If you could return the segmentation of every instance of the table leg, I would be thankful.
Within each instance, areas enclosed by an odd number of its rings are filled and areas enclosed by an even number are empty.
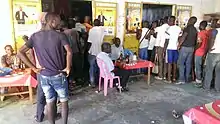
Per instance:
[[[151,67],[148,67],[148,77],[147,75],[148,81],[148,85],[150,85],[150,81],[151,71]]]
[[[33,102],[33,91],[32,86],[28,86],[29,92],[29,99],[32,104]]]

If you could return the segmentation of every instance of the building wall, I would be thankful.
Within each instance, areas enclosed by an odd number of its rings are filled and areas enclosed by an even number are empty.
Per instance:
[[[215,5],[214,3],[215,7],[215,12],[220,12],[220,0],[215,0]]]
[[[153,4],[166,4],[183,5],[188,5],[192,6],[192,15],[197,17],[198,18],[198,22],[202,20],[203,16],[203,14],[210,13],[212,13],[216,11],[217,9],[220,13],[220,0],[122,0],[117,0],[118,5],[119,3],[118,10],[118,22],[117,27],[118,25],[118,31],[117,36],[118,36],[122,39],[123,39],[124,31],[124,25],[126,25],[123,22],[125,22],[125,20],[123,20],[124,16],[121,16],[125,13],[124,10],[125,4],[121,4],[124,2],[137,2],[141,3],[142,2],[148,4],[146,3]],[[216,4],[216,1],[217,1],[218,5],[214,5]]]
[[[13,45],[13,41],[12,34],[13,34],[12,29],[11,19],[10,15],[11,9],[10,4],[10,0],[2,0],[0,6],[0,16],[1,14],[0,25],[1,29],[0,34],[0,57],[4,54],[5,54],[4,46],[8,44]]]

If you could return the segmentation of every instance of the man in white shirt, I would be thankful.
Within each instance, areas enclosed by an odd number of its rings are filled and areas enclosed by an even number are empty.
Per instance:
[[[214,78],[215,84],[215,90],[218,92],[220,92],[220,20],[217,21],[216,29],[212,29],[210,40],[208,46],[208,52],[207,56],[205,72],[204,85],[204,89],[209,90],[210,90],[211,84],[213,77],[213,71],[215,71],[215,80]]]
[[[121,43],[121,42],[119,38],[118,39],[117,37],[113,39],[113,43],[114,43],[111,47],[111,59],[114,61],[120,58],[120,55],[124,56],[123,46],[122,48]]]
[[[148,60],[153,62],[155,59],[155,51],[156,37],[158,30],[158,26],[157,28],[158,24],[158,21],[154,21],[152,24],[151,29],[151,34],[149,43],[148,52]]]
[[[90,77],[90,82],[93,88],[94,86],[95,88],[96,83],[95,85],[95,80],[98,75],[94,75],[97,74],[98,70],[97,64],[96,61],[96,57],[101,51],[101,45],[103,41],[104,37],[104,28],[100,27],[100,21],[97,19],[95,19],[94,22],[94,26],[91,30],[90,28],[89,34],[88,41],[89,44],[90,42],[91,46],[89,50],[89,54],[88,59],[90,66],[90,71],[89,69]]]
[[[159,67],[159,72],[157,77],[154,77],[158,80],[166,79],[167,67],[167,65],[165,61],[165,56],[164,49],[167,49],[165,48],[164,47],[165,42],[166,38],[166,34],[167,36],[166,31],[168,30],[169,26],[167,23],[168,19],[168,17],[165,17],[164,20],[164,24],[158,28],[158,31],[156,41],[156,45],[155,43],[156,49],[156,54],[158,55]]]
[[[178,52],[177,48],[178,44],[178,39],[181,32],[181,28],[180,27],[175,25],[175,20],[176,20],[175,16],[171,16],[169,19],[168,23],[170,27],[169,28],[167,31],[168,36],[167,39],[169,40],[166,40],[165,47],[167,47],[167,54],[168,70],[168,74],[167,83],[171,83],[173,81],[174,83],[176,80],[176,73],[178,57]],[[173,72],[172,75],[173,80],[171,81],[171,72]]]
[[[141,36],[139,43],[140,43],[139,48],[139,55],[140,59],[145,60],[149,59],[148,58],[148,51],[149,41],[149,37],[147,37],[147,33],[148,35],[150,31],[148,27],[149,27],[149,22],[145,21],[144,23],[143,21],[143,26]]]
[[[102,52],[100,52],[97,56],[98,59],[102,60],[105,64],[107,68],[107,70],[104,70],[104,72],[106,75],[110,73],[113,75],[111,76],[119,76],[121,77],[120,80],[121,85],[122,89],[121,88],[122,93],[124,91],[128,91],[127,84],[129,77],[129,71],[118,68],[117,69],[115,68],[113,63],[110,57],[109,56],[110,52],[111,54],[111,47],[110,43],[103,43],[102,46]]]

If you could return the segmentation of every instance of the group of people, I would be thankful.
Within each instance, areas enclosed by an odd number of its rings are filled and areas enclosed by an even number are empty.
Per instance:
[[[121,87],[115,86],[120,91],[128,91],[127,84],[130,74],[129,70],[125,70],[115,67],[114,61],[133,54],[130,50],[124,49],[120,39],[116,37],[113,40],[113,44],[103,42],[104,36],[104,28],[102,27],[99,19],[95,19],[92,26],[87,16],[85,19],[85,23],[76,22],[75,28],[69,28],[68,23],[60,18],[60,16],[54,13],[47,13],[41,21],[41,29],[32,35],[30,38],[24,36],[25,44],[20,49],[18,53],[19,60],[32,69],[37,75],[38,84],[37,95],[37,110],[35,118],[36,122],[42,122],[44,117],[44,107],[47,103],[47,109],[48,119],[51,124],[55,124],[56,112],[57,111],[56,106],[57,100],[61,101],[63,124],[67,124],[68,118],[68,87],[72,80],[76,80],[78,78],[70,78],[79,73],[77,72],[82,72],[84,80],[89,82],[92,87],[96,87],[100,69],[97,64],[97,61],[103,61],[106,68],[103,73],[119,76],[121,81]],[[180,27],[175,24],[176,20],[175,16],[171,16],[154,22],[149,29],[149,22],[142,22],[143,29],[137,29],[137,38],[140,42],[138,54],[140,59],[152,61],[158,60],[159,68],[159,73],[155,78],[159,80],[163,80],[169,83],[178,81],[177,84],[182,84],[192,82],[191,77],[194,73],[195,69],[196,82],[199,86],[203,83],[204,88],[209,89],[213,78],[213,72],[215,69],[215,75],[220,75],[220,45],[219,41],[220,35],[218,32],[220,29],[220,21],[216,20],[212,21],[211,29],[206,30],[207,25],[207,21],[201,21],[199,28],[199,32],[194,26],[197,21],[197,17],[191,17],[187,25],[182,32]],[[220,89],[220,80],[218,76],[215,76],[215,88],[218,92]],[[9,61],[8,56],[4,56],[2,59],[2,65],[8,65]],[[34,61],[27,56],[27,52],[31,50],[34,52]],[[12,47],[8,46],[5,48],[8,55],[13,55]],[[179,70],[179,77],[177,78],[177,70]],[[204,66],[204,60],[206,60],[206,66]],[[148,70],[144,69],[144,73]],[[206,73],[203,75],[204,69]]]
[[[219,57],[220,53],[220,48],[218,39],[220,35],[218,32],[220,24],[220,21],[216,19],[212,20],[210,27],[208,27],[208,21],[201,21],[198,29],[194,26],[197,21],[197,17],[191,17],[188,22],[187,26],[183,30],[176,24],[176,20],[175,16],[165,17],[159,21],[154,21],[149,29],[149,22],[143,22],[143,28],[137,31],[137,38],[140,42],[139,49],[139,57],[142,59],[151,61],[158,65],[158,76],[154,77],[158,80],[163,80],[167,83],[185,84],[186,83],[195,82],[197,86],[210,90],[212,81],[214,82],[215,90],[218,91],[220,90],[219,77],[214,75],[219,75],[220,65],[220,61]]]
[[[105,63],[108,71],[105,70],[104,72],[112,75],[112,76],[116,75],[121,77],[121,86],[115,85],[118,91],[122,91],[123,92],[128,91],[127,84],[129,77],[129,71],[124,70],[119,68],[115,68],[112,59],[109,55],[114,47],[109,43],[103,43],[104,35],[104,30],[100,23],[101,22],[97,19],[94,20],[93,27],[89,23],[85,24],[78,22],[76,23],[75,28],[69,28],[68,24],[65,20],[61,20],[60,16],[54,13],[47,13],[42,20],[41,29],[35,33],[29,38],[24,36],[25,43],[19,50],[17,55],[22,62],[27,66],[33,70],[37,75],[38,84],[37,95],[37,110],[35,118],[36,122],[42,122],[44,118],[44,107],[46,103],[46,108],[49,122],[52,124],[55,124],[55,119],[57,115],[57,106],[57,99],[61,104],[62,109],[61,113],[64,124],[67,124],[68,118],[68,95],[69,91],[68,86],[72,83],[71,81],[77,79],[72,77],[83,70],[88,73],[83,73],[85,82],[88,75],[88,81],[93,88],[98,84],[97,80],[99,75],[99,68],[97,64],[97,59],[99,59]],[[121,47],[120,39],[115,37],[114,41],[115,49]],[[27,52],[31,50],[34,54],[34,62],[27,56]],[[82,59],[80,63],[79,59]]]

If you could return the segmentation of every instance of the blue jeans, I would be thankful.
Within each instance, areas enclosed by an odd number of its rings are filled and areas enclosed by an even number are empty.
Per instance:
[[[94,85],[95,85],[95,80],[98,78],[96,78],[98,75],[99,70],[96,60],[96,56],[92,55],[88,55],[88,59],[90,66],[89,70],[90,78],[90,83]]]
[[[208,53],[207,56],[205,72],[204,87],[206,89],[210,89],[211,84],[213,77],[213,72],[215,69],[215,89],[219,91],[220,91],[220,75],[219,77],[220,73],[220,53]]]
[[[179,63],[179,81],[182,82],[190,82],[190,74],[192,70],[192,62],[194,51],[194,47],[182,47],[179,52],[179,58],[178,63],[179,61],[178,65]]]
[[[201,81],[202,80],[202,76],[203,70],[202,72],[203,64],[203,56],[195,56],[195,69],[196,79]]]
[[[147,60],[148,58],[148,47],[144,48],[139,49],[139,57],[143,60]]]
[[[68,101],[68,84],[67,77],[63,74],[62,73],[54,76],[48,76],[40,75],[40,78],[41,86],[43,90],[44,94],[46,98],[46,102],[48,103],[52,102],[56,100],[58,94],[60,102],[64,102]]]

